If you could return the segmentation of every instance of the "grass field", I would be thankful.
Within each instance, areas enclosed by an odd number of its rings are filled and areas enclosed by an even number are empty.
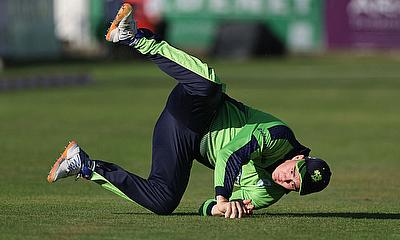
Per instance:
[[[235,239],[400,239],[400,106],[400,59],[382,56],[374,57],[355,57],[332,56],[244,62],[230,62],[214,61],[212,65],[227,84],[230,95],[241,101],[279,116],[291,126],[301,143],[311,148],[313,154],[329,160],[333,173],[330,186],[320,194],[301,197],[294,193],[289,194],[270,208],[258,211],[252,218],[230,220],[197,216],[197,209],[203,201],[213,195],[212,171],[194,163],[190,184],[178,208],[172,216],[158,216],[137,205],[116,196],[93,183],[82,180],[65,179],[50,186],[45,180],[51,165],[69,139],[76,139],[93,158],[114,162],[144,177],[148,174],[150,165],[152,128],[174,82],[149,63],[138,62],[56,65],[6,69],[1,75],[12,76],[56,73],[89,72],[95,80],[94,84],[83,87],[0,92],[0,148],[1,152],[0,197],[0,239]]]

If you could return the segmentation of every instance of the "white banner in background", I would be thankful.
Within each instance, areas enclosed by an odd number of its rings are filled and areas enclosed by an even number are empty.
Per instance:
[[[91,46],[90,27],[90,0],[54,0],[54,8],[55,28],[56,36],[62,41],[66,42],[71,48],[75,48],[79,49],[83,48],[87,48]]]

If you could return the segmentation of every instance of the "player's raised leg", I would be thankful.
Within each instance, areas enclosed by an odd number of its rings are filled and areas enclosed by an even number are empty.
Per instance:
[[[217,77],[214,70],[197,58],[192,56],[181,50],[175,48],[165,41],[158,39],[157,36],[147,29],[136,29],[136,24],[134,21],[132,7],[128,4],[124,4],[111,25],[105,38],[109,41],[131,46],[154,62],[163,71],[178,81],[178,85],[172,92],[169,97],[166,108],[174,117],[182,122],[187,123],[187,127],[198,133],[203,133],[208,127],[210,122],[213,118],[215,113],[221,104],[227,97],[223,94],[224,86]]]
[[[144,55],[146,55],[166,73],[175,79],[184,86],[187,91],[192,95],[207,96],[214,93],[216,89],[223,90],[224,86],[216,75],[215,71],[206,64],[197,58],[188,54],[187,53],[172,46],[165,41],[160,39],[148,29],[136,29],[136,23],[133,16],[134,12],[132,6],[126,2],[121,8],[106,34],[106,40],[112,42],[131,46],[135,48]]]

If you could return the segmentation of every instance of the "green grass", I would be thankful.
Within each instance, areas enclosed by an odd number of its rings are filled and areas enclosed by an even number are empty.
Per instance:
[[[257,60],[249,62],[226,62],[216,61],[212,64],[227,85],[230,95],[257,108],[270,112],[286,121],[294,130],[300,142],[312,149],[312,153],[328,160],[334,173],[330,185],[323,193],[300,197],[293,192],[268,209],[258,211],[252,218],[237,220],[197,216],[197,209],[202,202],[213,195],[212,172],[198,164],[194,164],[190,183],[178,209],[170,216],[158,216],[137,205],[124,200],[88,181],[67,179],[52,185],[46,183],[46,177],[51,165],[69,139],[76,139],[93,158],[112,161],[146,178],[150,168],[152,128],[174,82],[149,63],[135,62],[108,64],[77,64],[31,67],[8,69],[0,75],[8,76],[35,75],[65,72],[89,72],[96,82],[87,87],[0,92],[0,148],[1,152],[0,197],[0,239],[279,239],[301,238],[332,239],[400,239],[400,146],[400,109],[398,105],[400,93],[400,60],[384,56],[372,57],[352,57],[334,56],[273,60]]]

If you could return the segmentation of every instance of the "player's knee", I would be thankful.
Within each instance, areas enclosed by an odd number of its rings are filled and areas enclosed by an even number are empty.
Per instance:
[[[152,181],[152,185],[157,187],[157,196],[155,196],[153,204],[152,212],[153,212],[159,215],[170,215],[178,206],[183,195],[184,191],[184,189],[168,187],[168,185],[158,183],[153,181],[149,179],[149,181]]]
[[[174,202],[168,202],[170,201],[163,203],[163,206],[159,207],[153,211],[155,213],[159,215],[169,215],[173,213],[173,211],[177,208],[179,201],[178,203]]]

